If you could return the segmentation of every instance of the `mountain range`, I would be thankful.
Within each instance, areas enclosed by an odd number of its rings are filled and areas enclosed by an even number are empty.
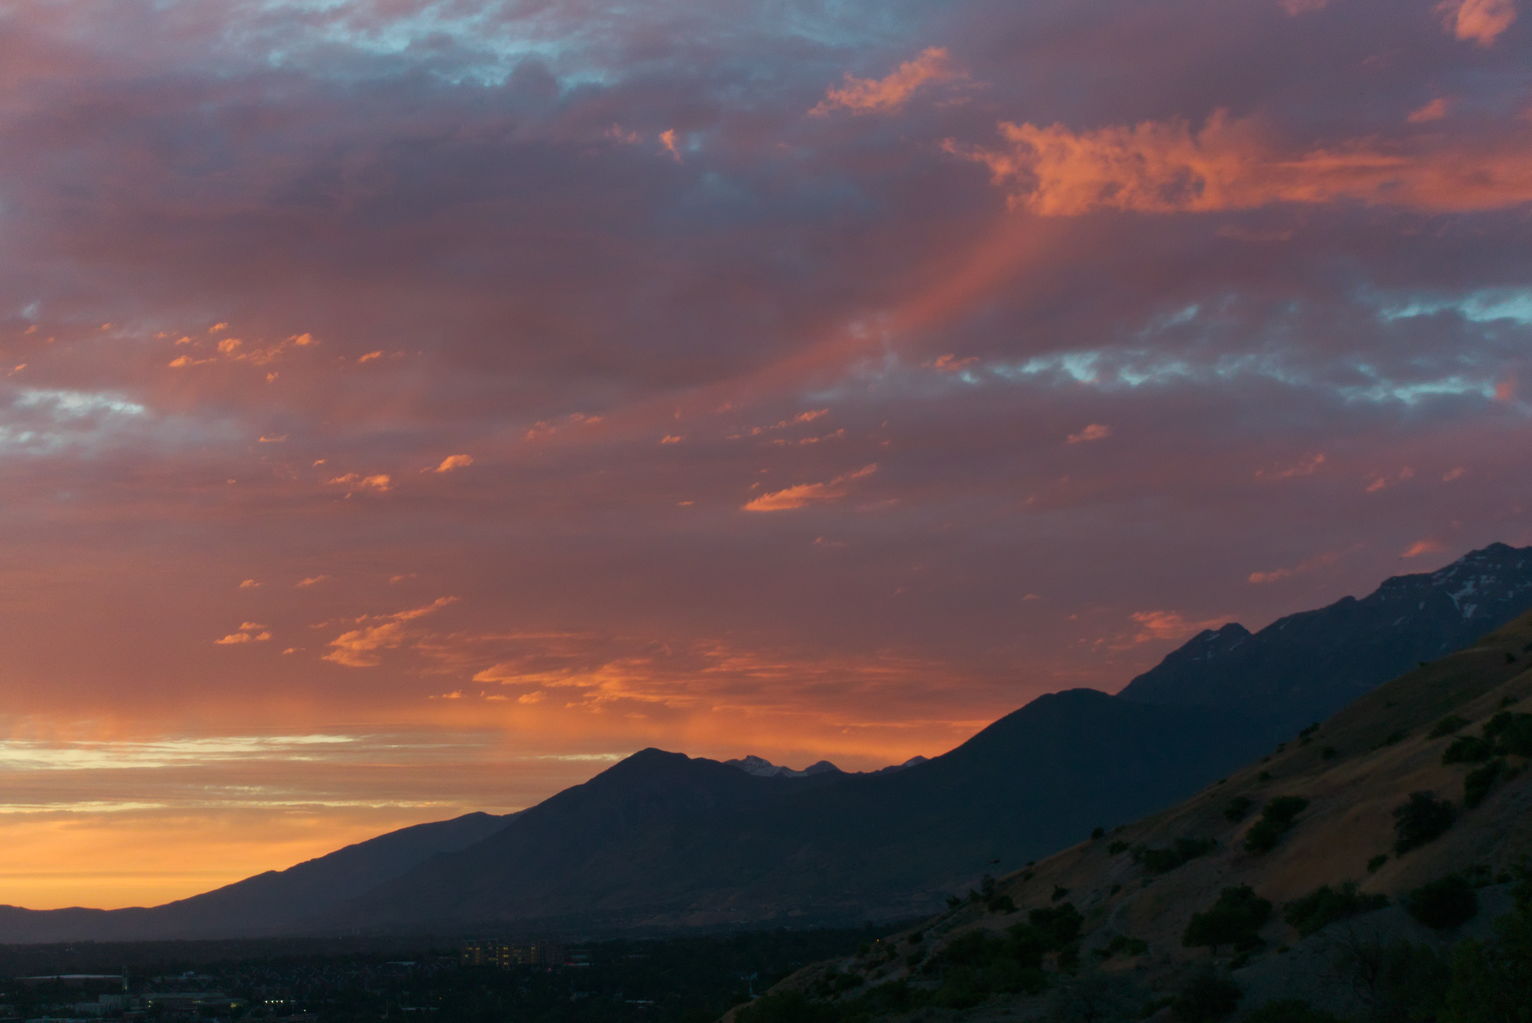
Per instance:
[[[1440,659],[1532,606],[1532,549],[1493,544],[1438,571],[1388,579],[1373,594],[1284,618],[1254,633],[1236,624],[1201,633],[1115,695],[1082,688],[1039,697],[940,757],[854,775],[823,762],[797,772],[752,757],[726,763],[648,748],[522,812],[505,816],[477,814],[400,830],[279,872],[270,872],[188,899],[144,909],[32,911],[0,906],[0,941],[112,940],[337,933],[638,933],[751,924],[803,924],[905,918],[931,911],[987,873],[998,873],[1175,802],[1417,663]]]
[[[1340,1020],[1524,1020],[1532,973],[1532,622],[1529,614],[1367,692],[1338,713],[1171,808],[1089,838],[956,899],[947,910],[846,957],[800,970],[756,1005],[729,1013],[729,1023],[907,1023],[929,1019],[1151,1021],[1162,1023],[1232,1019],[1270,1023],[1336,1023]]]

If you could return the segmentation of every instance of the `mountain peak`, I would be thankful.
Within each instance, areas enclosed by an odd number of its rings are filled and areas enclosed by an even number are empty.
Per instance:
[[[1436,571],[1390,577],[1362,599],[1347,596],[1321,609],[1290,614],[1253,634],[1234,623],[1196,635],[1122,690],[1120,695],[1141,702],[1225,708],[1264,718],[1277,733],[1329,715],[1366,690],[1409,669],[1467,645],[1491,629],[1532,608],[1532,549],[1494,543],[1468,553]]]
[[[775,764],[758,755],[748,755],[742,758],[733,759],[723,762],[728,765],[753,776],[770,778],[801,777],[831,772],[842,773],[836,765],[826,760],[821,760],[799,771],[785,766]]]

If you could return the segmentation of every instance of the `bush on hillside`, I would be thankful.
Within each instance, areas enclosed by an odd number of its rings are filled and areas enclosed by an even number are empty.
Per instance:
[[[1253,804],[1252,800],[1245,796],[1240,796],[1231,800],[1227,805],[1224,811],[1224,816],[1231,822],[1239,822],[1245,818]]]
[[[1216,848],[1217,843],[1211,839],[1197,839],[1182,837],[1177,839],[1172,846],[1164,848],[1152,848],[1144,846],[1135,846],[1132,852],[1132,859],[1151,873],[1160,874],[1168,872],[1195,858],[1205,855]]]
[[[1244,1015],[1241,1019],[1241,1023],[1344,1023],[1339,1018],[1300,999],[1284,999],[1268,1003]]]
[[[1209,1023],[1226,1018],[1236,1010],[1243,994],[1238,985],[1224,975],[1208,972],[1195,976],[1177,996],[1172,1003],[1172,1010],[1182,1023]]]
[[[1469,772],[1464,779],[1464,804],[1466,808],[1473,808],[1482,803],[1505,770],[1506,762],[1503,758],[1495,758]]]
[[[1261,818],[1246,833],[1244,844],[1246,851],[1258,854],[1268,852],[1275,847],[1293,826],[1299,814],[1309,805],[1305,798],[1294,796],[1281,796],[1269,800],[1263,809]]]
[[[1189,947],[1210,947],[1216,952],[1220,946],[1229,945],[1240,951],[1260,946],[1259,930],[1271,917],[1273,903],[1258,896],[1249,886],[1241,885],[1223,889],[1214,904],[1208,910],[1193,915],[1183,935],[1183,944]]]
[[[1477,893],[1471,883],[1460,875],[1449,875],[1412,890],[1405,898],[1405,906],[1409,913],[1426,926],[1439,930],[1454,928],[1473,918],[1478,912]]]
[[[1456,809],[1450,801],[1444,800],[1429,791],[1418,791],[1412,794],[1407,801],[1394,809],[1393,814],[1395,821],[1395,853],[1402,854],[1436,839],[1451,827],[1456,817]]]
[[[1307,895],[1288,903],[1284,909],[1284,919],[1305,937],[1338,920],[1380,909],[1388,903],[1387,897],[1377,893],[1361,894],[1355,882],[1348,881],[1335,888],[1325,884]]]
[[[1466,719],[1458,715],[1449,715],[1436,723],[1428,734],[1428,738],[1434,739],[1441,738],[1454,733],[1471,723]]]
[[[1494,749],[1493,744],[1481,737],[1464,735],[1454,740],[1443,753],[1442,763],[1448,765],[1458,763],[1477,763],[1488,759],[1493,755]]]
[[[1524,757],[1532,757],[1532,714],[1511,712],[1502,710],[1494,715],[1484,727],[1484,738],[1494,743],[1496,751]]]

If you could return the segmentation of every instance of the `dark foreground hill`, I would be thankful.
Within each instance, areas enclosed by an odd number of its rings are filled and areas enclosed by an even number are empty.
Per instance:
[[[1042,1019],[1104,1023],[1148,1018],[1167,1023],[1236,1019],[1273,1023],[1333,1023],[1338,1020],[1439,1020],[1450,1023],[1524,1020],[1532,979],[1532,684],[1532,614],[1470,646],[1383,685],[1304,735],[1171,809],[1087,840],[986,887],[933,919],[867,947],[863,954],[800,971],[755,1007],[733,1014],[736,1023]]]
[[[1096,827],[1110,827],[1173,803],[1331,710],[1394,674],[1399,663],[1437,658],[1481,632],[1485,617],[1532,608],[1532,550],[1493,545],[1435,573],[1388,580],[1374,595],[1287,618],[1253,635],[1236,625],[1198,636],[1115,696],[1086,689],[1050,694],[1003,718],[945,755],[897,770],[854,776],[829,768],[804,772],[764,771],[645,749],[594,778],[509,818],[477,815],[396,832],[282,872],[272,872],[193,898],[149,909],[32,911],[0,907],[0,942],[258,936],[286,934],[528,932],[616,933],[759,924],[841,923],[915,916],[938,907],[948,893],[1077,841]]]

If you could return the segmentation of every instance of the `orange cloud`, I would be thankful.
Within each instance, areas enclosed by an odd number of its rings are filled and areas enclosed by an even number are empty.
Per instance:
[[[1327,566],[1338,560],[1346,552],[1342,551],[1330,551],[1304,560],[1292,567],[1285,567],[1267,571],[1253,571],[1247,577],[1247,582],[1257,585],[1267,584],[1310,572],[1315,569]]]
[[[1301,459],[1293,464],[1269,470],[1265,469],[1258,469],[1254,474],[1255,478],[1286,479],[1310,476],[1319,471],[1327,461],[1326,455],[1322,452],[1317,452]]]
[[[457,602],[458,597],[444,596],[425,606],[382,615],[364,615],[354,620],[361,628],[345,632],[328,642],[331,651],[323,656],[323,660],[349,667],[371,667],[381,663],[380,651],[401,647],[414,638],[407,624]]]
[[[1191,620],[1181,612],[1168,610],[1150,610],[1131,613],[1130,618],[1139,629],[1129,639],[1129,645],[1137,645],[1145,643],[1181,639],[1208,629],[1216,629],[1226,622],[1227,618],[1215,618],[1203,620]]]
[[[673,129],[668,129],[659,134],[658,139],[665,150],[677,163],[681,162],[682,157],[677,140],[677,132]]]
[[[763,494],[744,505],[743,510],[754,512],[764,512],[799,509],[810,504],[829,502],[845,498],[849,494],[852,482],[870,476],[877,471],[877,464],[870,464],[857,470],[834,478],[826,482],[795,485],[778,491]]]
[[[262,582],[252,578],[248,578],[241,581],[238,587],[240,589],[253,589],[262,587]]]
[[[1428,554],[1440,552],[1446,548],[1440,542],[1430,539],[1422,539],[1413,543],[1402,552],[1400,556],[1404,558],[1413,558]]]
[[[468,467],[474,464],[474,456],[467,454],[454,454],[446,457],[430,471],[438,474],[451,472],[455,470]]]
[[[1487,48],[1516,21],[1517,15],[1515,0],[1444,0],[1434,8],[1442,16],[1445,26],[1458,40],[1471,41]]]
[[[1406,119],[1410,123],[1427,123],[1442,120],[1447,116],[1450,104],[1447,99],[1439,97],[1432,100],[1411,112]]]
[[[1077,433],[1068,435],[1065,441],[1069,444],[1074,444],[1098,441],[1110,437],[1112,433],[1111,427],[1105,424],[1091,423]]]
[[[272,634],[264,624],[246,621],[242,623],[237,630],[226,635],[214,641],[215,645],[237,645],[262,642],[266,642],[272,639]]]
[[[975,364],[979,361],[977,357],[968,357],[960,358],[952,354],[944,354],[925,364],[925,366],[938,372],[949,373],[959,372]]]
[[[899,109],[920,89],[928,84],[966,77],[964,73],[952,65],[948,51],[940,47],[931,47],[924,50],[912,60],[903,63],[892,73],[881,79],[861,79],[846,73],[841,86],[829,88],[824,99],[808,112],[813,116],[826,116],[838,107],[854,114],[883,113]]]
[[[385,493],[392,489],[392,480],[390,475],[384,474],[363,475],[353,472],[334,477],[326,481],[330,485],[341,486],[347,489],[348,495],[361,492]]]
[[[1532,201],[1532,136],[1515,135],[1471,149],[1440,146],[1424,150],[1419,139],[1390,144],[1371,137],[1298,152],[1284,152],[1254,119],[1236,119],[1218,110],[1196,131],[1184,120],[1150,121],[1077,132],[1060,124],[1000,123],[1004,146],[966,148],[949,139],[944,146],[948,151],[988,166],[993,184],[1008,191],[1008,204],[1047,217],[1073,217],[1100,210],[1170,213],[1246,210],[1279,203],[1322,204],[1348,200],[1442,212],[1495,209]]]
[[[297,588],[310,588],[329,580],[333,577],[327,574],[321,574],[316,576],[306,577],[301,579],[293,585]]]

